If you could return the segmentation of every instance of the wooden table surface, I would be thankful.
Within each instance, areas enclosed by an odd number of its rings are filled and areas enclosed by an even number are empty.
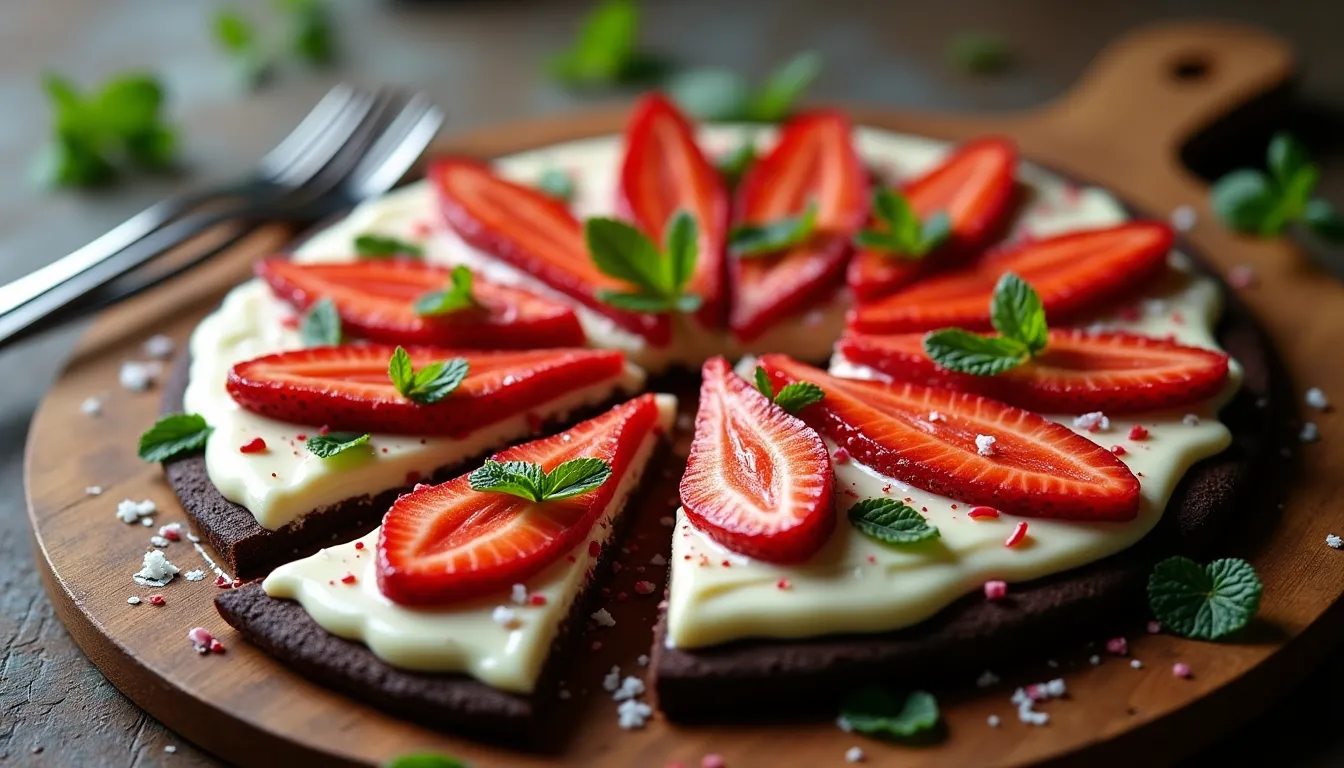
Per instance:
[[[8,112],[0,124],[0,283],[67,253],[173,189],[230,177],[250,165],[335,81],[388,82],[423,89],[449,111],[448,131],[591,104],[555,89],[536,76],[547,53],[563,43],[586,0],[411,3],[333,0],[343,56],[338,66],[326,71],[285,70],[270,87],[253,94],[241,94],[209,38],[209,14],[221,3],[142,0],[13,0],[0,4],[0,101]],[[729,66],[757,76],[799,48],[822,52],[827,67],[813,94],[819,98],[937,109],[1007,109],[1040,103],[1062,91],[1109,38],[1140,23],[1173,16],[1222,16],[1252,21],[1292,40],[1304,64],[1295,120],[1325,136],[1331,115],[1344,114],[1344,51],[1336,42],[1344,10],[1329,0],[1295,3],[1285,10],[1260,2],[956,2],[922,3],[783,0],[672,2],[648,2],[645,41],[680,61]],[[21,489],[22,446],[32,412],[80,329],[71,328],[0,353],[4,387],[0,405],[0,599],[0,763],[43,765],[216,765],[215,761],[183,742],[121,696],[75,647],[54,615],[32,569]],[[158,71],[172,93],[172,118],[181,125],[188,171],[175,179],[139,179],[96,194],[50,193],[27,183],[28,171],[44,139],[48,115],[37,85],[40,73],[53,68],[88,83],[129,67]],[[1344,765],[1332,715],[1344,705],[1344,663],[1334,661],[1236,737],[1193,762],[1202,765],[1238,760],[1309,765]],[[947,40],[969,27],[995,30],[1010,41],[1019,63],[1009,74],[980,80],[958,73],[943,60]],[[1322,145],[1326,195],[1344,203],[1344,147]],[[264,17],[270,2],[234,3]]]

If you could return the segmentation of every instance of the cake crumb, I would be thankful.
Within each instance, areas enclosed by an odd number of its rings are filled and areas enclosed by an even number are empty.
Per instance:
[[[591,614],[590,618],[600,627],[610,627],[615,626],[616,622],[607,609],[603,608]]]
[[[996,438],[992,436],[980,434],[976,436],[975,443],[978,454],[982,456],[994,456],[996,453],[994,446]]]
[[[1092,666],[1096,666],[1101,664],[1101,657],[1098,655],[1093,655],[1089,657],[1089,662]]]
[[[1337,535],[1333,534],[1329,534],[1326,538],[1326,542],[1328,546],[1334,549],[1341,549],[1344,545],[1344,539]]]
[[[102,404],[99,398],[90,396],[81,403],[81,412],[85,415],[95,417],[101,415],[102,409]]]
[[[162,536],[154,535],[149,539],[152,546],[160,548],[167,547],[171,542]]]
[[[1245,264],[1241,264],[1233,267],[1229,270],[1227,278],[1230,285],[1235,288],[1240,289],[1245,289],[1255,287],[1258,282],[1258,278],[1255,269],[1251,265]]]
[[[726,761],[721,755],[714,753],[710,753],[703,756],[701,763],[701,768],[726,768]]]
[[[1120,636],[1108,640],[1105,645],[1107,652],[1113,655],[1122,656],[1128,655],[1128,647],[1126,638]]]
[[[1319,411],[1326,411],[1330,406],[1329,400],[1321,389],[1316,387],[1312,387],[1305,392],[1304,399],[1305,403],[1310,407]]]
[[[864,761],[866,756],[862,748],[858,746],[853,746],[846,750],[845,755],[846,762],[851,763],[859,763]]]
[[[1313,443],[1319,440],[1319,429],[1314,422],[1305,422],[1302,427],[1299,433],[1299,441],[1303,443]]]
[[[986,599],[991,600],[999,600],[1005,597],[1007,593],[1007,585],[1005,581],[999,580],[989,580],[984,583],[983,588]]]

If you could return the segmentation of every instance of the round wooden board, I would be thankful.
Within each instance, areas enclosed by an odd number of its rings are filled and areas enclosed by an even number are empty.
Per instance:
[[[1323,546],[1326,534],[1344,531],[1341,474],[1327,470],[1344,457],[1337,415],[1320,416],[1321,442],[1306,448],[1279,522],[1246,549],[1266,584],[1261,614],[1248,641],[1207,645],[1163,635],[1132,638],[1131,649],[1147,665],[1141,672],[1120,661],[1089,666],[1084,648],[1061,656],[1071,700],[1049,704],[1050,727],[1020,726],[1008,702],[1011,685],[1061,674],[1033,660],[992,690],[940,689],[949,737],[935,747],[909,748],[864,741],[826,724],[678,728],[658,718],[637,733],[618,730],[614,705],[596,683],[613,663],[633,671],[636,656],[646,651],[656,601],[636,598],[616,605],[617,630],[599,630],[603,649],[581,655],[566,678],[577,695],[561,709],[557,725],[570,733],[560,754],[526,754],[415,727],[305,681],[242,641],[214,612],[212,583],[176,581],[163,590],[166,607],[129,606],[126,597],[150,592],[130,582],[152,529],[120,524],[111,516],[117,500],[151,498],[159,505],[158,524],[185,519],[158,467],[139,462],[132,450],[137,436],[157,414],[159,393],[131,394],[116,385],[119,364],[143,356],[138,345],[151,333],[168,333],[183,347],[191,330],[228,288],[246,276],[255,257],[283,246],[294,233],[279,225],[261,231],[223,257],[174,284],[109,311],[95,324],[37,413],[30,432],[26,478],[36,560],[56,611],[85,652],[123,693],[183,736],[233,763],[281,764],[286,760],[372,763],[420,749],[450,752],[478,766],[564,764],[594,766],[697,765],[705,752],[722,753],[730,766],[841,765],[846,748],[862,743],[873,765],[1018,765],[1061,760],[1108,764],[1156,755],[1171,760],[1235,726],[1316,664],[1342,633],[1336,603],[1344,587],[1344,556]],[[1028,113],[953,117],[854,109],[855,122],[954,139],[998,131],[1016,138],[1025,156],[1110,188],[1150,213],[1192,204],[1201,217],[1190,238],[1217,268],[1251,264],[1260,283],[1244,295],[1271,334],[1294,379],[1344,398],[1344,288],[1306,263],[1286,242],[1236,239],[1212,219],[1204,186],[1181,168],[1176,157],[1182,140],[1235,107],[1286,82],[1293,63],[1284,43],[1253,30],[1220,24],[1195,23],[1141,30],[1107,49],[1076,89],[1058,101]],[[438,149],[491,156],[571,138],[618,131],[624,114],[614,111],[501,127],[447,142]],[[229,649],[224,656],[193,654],[184,633],[199,624],[216,633]],[[650,510],[633,539],[650,555],[666,547],[666,533]],[[186,570],[203,562],[185,542],[170,545],[169,556]],[[82,416],[79,404],[90,395],[104,399],[102,416]],[[1193,680],[1178,680],[1167,672],[1176,659],[1194,668]],[[1201,63],[1203,77],[1178,78],[1177,69]],[[637,576],[625,572],[612,587],[627,590]],[[984,723],[995,712],[1005,720],[997,730]],[[105,488],[101,497],[85,496],[89,484]]]

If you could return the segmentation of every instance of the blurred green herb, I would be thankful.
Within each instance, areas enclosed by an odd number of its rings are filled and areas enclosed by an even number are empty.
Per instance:
[[[274,4],[277,11],[284,16],[285,40],[263,40],[257,31],[258,26],[234,8],[222,8],[215,14],[213,32],[218,46],[231,60],[242,83],[249,88],[259,85],[286,51],[295,57],[314,65],[328,64],[334,57],[335,49],[333,25],[326,0],[276,0]]]
[[[947,53],[949,61],[960,70],[969,74],[981,75],[1002,72],[1012,65],[1012,54],[1006,42],[996,34],[982,31],[968,31],[957,35],[949,44]]]
[[[717,167],[730,186],[735,187],[757,158],[754,141],[746,140],[735,149],[717,159],[716,163]]]
[[[276,6],[288,17],[290,49],[294,54],[312,64],[320,65],[329,63],[334,57],[335,51],[333,28],[326,0],[277,0]]]
[[[1304,147],[1288,132],[1279,132],[1272,137],[1267,150],[1268,174],[1257,169],[1239,169],[1226,174],[1213,185],[1211,192],[1211,205],[1216,213],[1229,228],[1242,233],[1265,237],[1279,236],[1287,225],[1299,223],[1324,239],[1334,242],[1344,242],[1344,217],[1326,200],[1313,196],[1320,175],[1319,168],[1312,162]]]
[[[253,88],[263,80],[270,66],[270,61],[262,51],[253,24],[235,9],[226,7],[220,9],[214,19],[214,35],[219,46],[230,58],[240,82]]]
[[[566,203],[571,202],[576,192],[575,182],[568,172],[559,168],[554,167],[544,170],[538,179],[536,186],[549,196]]]
[[[777,122],[787,117],[820,73],[822,66],[821,55],[811,51],[805,51],[788,60],[769,75],[759,89],[754,90],[744,77],[732,71],[718,68],[694,69],[676,73],[667,80],[666,87],[670,95],[686,110],[700,119],[716,121]]]
[[[163,88],[154,76],[136,73],[119,75],[106,82],[97,92],[81,93],[71,81],[59,74],[49,73],[43,77],[43,86],[53,111],[52,142],[38,170],[39,179],[52,186],[87,187],[110,182],[123,169],[130,166],[153,170],[167,169],[173,164],[177,147],[176,130],[164,121],[161,113],[164,100]]]
[[[573,88],[607,87],[652,79],[661,69],[661,64],[653,57],[638,50],[640,10],[637,0],[601,0],[582,20],[577,36],[568,48],[549,61],[549,74],[561,84]]]

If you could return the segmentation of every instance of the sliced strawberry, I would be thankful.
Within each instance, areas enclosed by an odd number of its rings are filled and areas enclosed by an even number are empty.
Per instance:
[[[872,250],[859,250],[849,265],[847,282],[859,300],[871,300],[891,292],[936,269],[950,265],[976,253],[1002,231],[1011,214],[1017,154],[1014,144],[1006,138],[989,137],[975,140],[960,146],[943,162],[924,175],[903,186],[903,192],[914,211],[923,219],[943,211],[950,218],[951,230],[948,240],[922,259],[912,260]]]
[[[538,190],[500,178],[485,164],[465,158],[444,158],[431,165],[428,175],[438,194],[441,210],[449,226],[467,243],[537,279],[554,290],[576,300],[624,328],[647,338],[655,346],[664,347],[670,342],[671,328],[669,316],[620,311],[598,300],[599,290],[630,291],[630,285],[601,273],[589,256],[581,223],[564,204]]]
[[[697,264],[687,291],[701,297],[703,305],[696,315],[703,326],[717,329],[724,325],[727,308],[725,251],[730,205],[728,193],[720,173],[705,157],[696,143],[693,126],[665,96],[654,93],[645,96],[636,104],[627,128],[625,154],[621,169],[618,207],[657,242],[663,243],[665,226],[679,210],[686,210],[696,219],[700,237]]]
[[[837,378],[782,355],[765,355],[760,361],[778,387],[795,381],[809,381],[824,389],[825,399],[802,410],[805,418],[847,450],[852,458],[888,476],[965,503],[987,505],[1011,514],[1079,520],[1129,521],[1137,515],[1140,485],[1126,465],[1110,452],[1065,427],[1036,414],[977,395],[915,385]],[[984,456],[976,442],[980,435],[994,438]]]
[[[1088,333],[1079,329],[1050,330],[1047,349],[1023,366],[995,376],[978,376],[945,370],[928,358],[922,346],[923,334],[857,335],[841,338],[836,350],[844,359],[873,368],[891,379],[985,395],[1033,411],[1048,413],[1127,412],[1148,411],[1197,403],[1217,395],[1225,385],[1229,357],[1221,353],[1129,333]]]
[[[256,270],[277,295],[302,311],[323,296],[335,302],[345,330],[358,337],[385,343],[448,346],[464,348],[531,348],[583,346],[587,339],[571,307],[518,288],[497,284],[473,275],[472,295],[479,306],[429,318],[416,314],[414,307],[417,298],[448,286],[450,270],[414,261],[363,261],[350,263],[300,264],[281,257],[260,261]]]
[[[1062,323],[1119,297],[1147,281],[1163,269],[1174,238],[1169,227],[1157,222],[1133,222],[1112,227],[1075,232],[1032,242],[989,256],[971,268],[935,276],[873,302],[860,304],[850,312],[849,327],[859,333],[885,334],[929,330],[952,326],[975,330],[990,329],[989,305],[995,284],[1005,272],[1014,272],[1032,285],[1040,296],[1051,322]]]
[[[545,472],[566,461],[583,457],[599,458],[611,465],[612,475],[595,490],[566,499],[537,503],[504,493],[472,491],[467,474],[436,486],[425,486],[399,498],[384,517],[377,547],[378,588],[393,602],[406,605],[437,605],[508,590],[511,585],[526,581],[581,543],[612,501],[625,476],[643,471],[634,462],[645,440],[659,428],[659,413],[654,394],[645,394],[562,433],[510,448],[493,456],[497,462],[520,461],[539,464]]]
[[[679,489],[685,513],[698,528],[727,548],[763,561],[792,564],[806,559],[823,545],[835,527],[834,474],[826,446],[812,428],[777,406],[733,372],[724,357],[714,357],[704,364],[694,440]]]
[[[543,408],[549,402],[583,388],[618,379],[624,371],[624,354],[609,350],[566,349],[508,352],[466,351],[429,347],[408,347],[415,369],[453,357],[464,357],[469,365],[468,375],[454,392],[434,404],[419,404],[399,394],[389,379],[388,364],[395,347],[380,345],[313,348],[268,355],[237,364],[230,371],[226,386],[232,398],[243,408],[280,421],[313,426],[324,425],[335,430],[403,434],[464,436],[483,426]]]
[[[867,218],[868,178],[852,144],[851,127],[843,113],[826,110],[803,114],[786,124],[774,149],[750,168],[740,184],[737,201],[737,223],[760,224],[802,213],[811,201],[817,205],[816,231],[810,240],[781,254],[752,258],[729,257],[734,293],[729,325],[740,341],[751,341],[781,319],[802,312],[828,297],[842,282],[846,260],[852,251],[850,240]]]

